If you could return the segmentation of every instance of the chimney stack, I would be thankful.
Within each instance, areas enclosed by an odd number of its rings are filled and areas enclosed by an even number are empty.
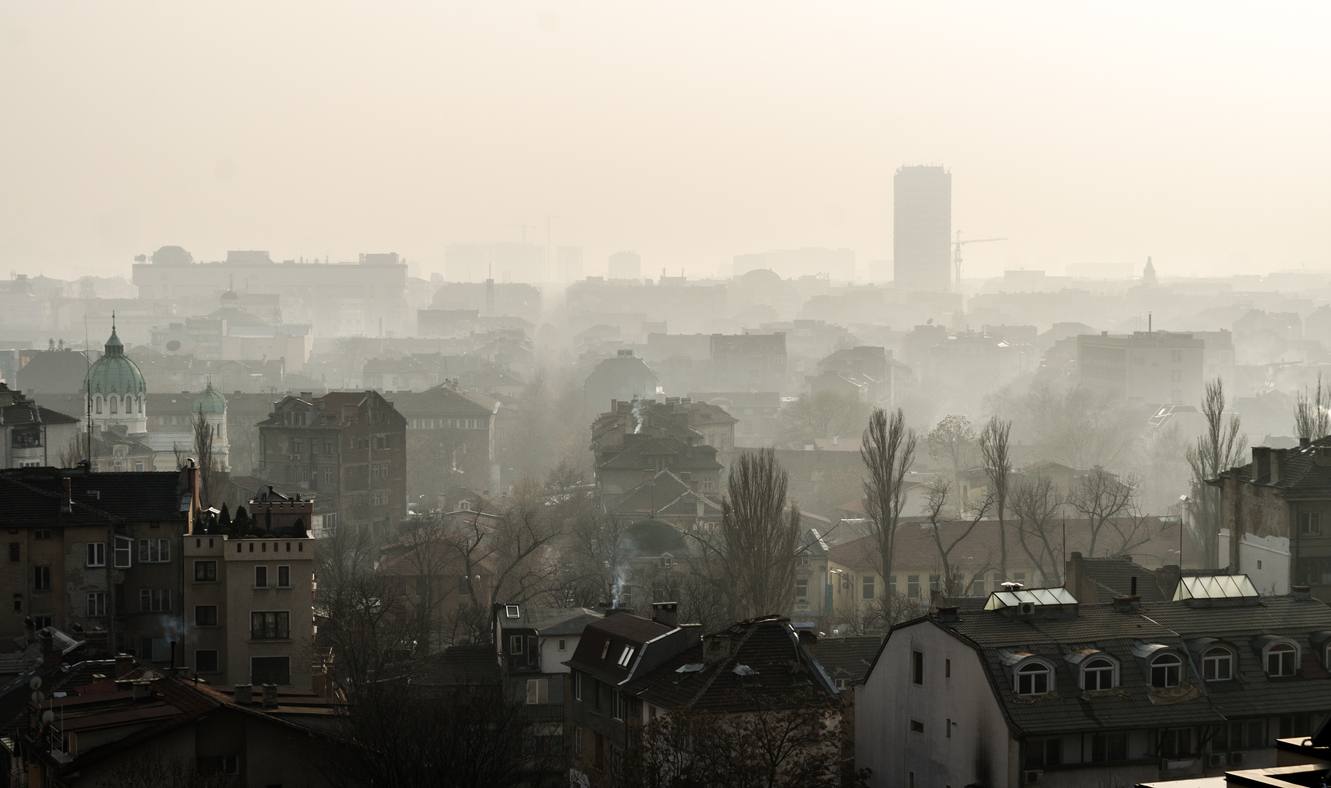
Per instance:
[[[273,683],[266,683],[262,685],[263,695],[263,707],[266,709],[276,709],[278,705],[277,685]]]
[[[61,512],[67,514],[72,512],[72,507],[73,503],[72,496],[72,480],[67,476],[63,478],[64,495],[64,499],[61,506]]]
[[[663,625],[673,628],[678,628],[678,602],[652,602],[653,614],[653,620]]]
[[[151,698],[151,682],[147,679],[139,679],[132,682],[133,699],[136,703],[145,701]]]
[[[48,669],[60,664],[62,660],[62,655],[55,644],[53,634],[51,628],[44,628],[37,633],[37,637],[40,643],[44,669]]]
[[[251,684],[236,684],[234,690],[234,699],[237,704],[247,706],[251,705],[253,701],[252,692],[253,688]]]
[[[132,657],[124,653],[116,654],[115,661],[115,678],[119,679],[122,678],[132,671],[134,667],[134,661]]]
[[[1310,587],[1306,585],[1296,585],[1292,587],[1292,595],[1295,600],[1306,601],[1311,600]]]

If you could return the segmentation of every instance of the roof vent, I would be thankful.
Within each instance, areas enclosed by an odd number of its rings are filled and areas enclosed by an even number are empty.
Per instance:
[[[1310,586],[1305,585],[1296,585],[1292,587],[1292,595],[1295,600],[1306,601],[1311,600]]]

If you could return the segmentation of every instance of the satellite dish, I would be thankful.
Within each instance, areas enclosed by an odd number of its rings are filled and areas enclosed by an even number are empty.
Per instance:
[[[50,724],[54,720],[55,716],[53,710],[46,710],[42,715],[42,722],[46,724]]]
[[[31,689],[36,690],[40,689],[42,684],[42,680],[40,676],[35,676],[30,680],[29,685]]]
[[[34,691],[31,695],[31,699],[34,704],[39,705],[44,702],[45,696],[39,691]]]

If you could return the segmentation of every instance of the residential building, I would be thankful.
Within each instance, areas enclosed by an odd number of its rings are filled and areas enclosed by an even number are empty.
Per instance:
[[[611,604],[616,609],[631,611],[644,610],[660,601],[679,599],[681,574],[690,570],[689,559],[700,552],[699,545],[682,530],[661,519],[646,519],[631,524],[619,535],[615,548],[614,581]]]
[[[1128,595],[1106,605],[1084,604],[1063,588],[992,592],[982,610],[948,607],[893,627],[855,695],[857,766],[872,769],[871,785],[1095,786],[1221,775],[1228,766],[1275,767],[1277,738],[1309,735],[1330,715],[1331,609],[1301,589],[1291,596],[1260,597],[1246,576],[1184,577],[1171,601],[1146,602]]]
[[[1204,387],[1203,372],[1206,341],[1189,333],[1150,331],[1118,336],[1103,332],[1099,335],[1082,335],[1078,337],[1079,384],[1096,394],[1120,402],[1154,405],[1177,403],[1193,404],[1201,401]]]
[[[796,560],[793,618],[800,621],[818,620],[833,609],[835,575],[830,574],[830,546],[817,529],[809,529],[802,535],[802,549]]]
[[[7,378],[16,389],[27,392],[28,396],[40,398],[45,395],[83,394],[88,367],[95,354],[85,351],[75,351],[61,340],[59,346],[53,339],[46,350],[23,350],[19,352],[19,367],[12,378]]]
[[[644,705],[626,689],[631,683],[700,641],[700,626],[678,624],[675,603],[653,604],[654,616],[650,619],[627,613],[613,611],[603,619],[587,625],[571,657],[566,663],[570,670],[571,692],[566,702],[565,734],[570,755],[570,782],[589,787],[610,784],[613,766],[630,745],[630,729],[641,725]]]
[[[70,451],[71,444],[81,436],[80,419],[39,406],[20,392],[0,382],[0,469],[39,466],[49,467],[63,464],[61,457]]]
[[[406,420],[378,391],[359,392],[332,392],[317,398],[305,391],[299,396],[288,395],[275,404],[269,417],[259,424],[259,463],[255,475],[289,489],[307,490],[315,494],[315,524],[324,529],[348,527],[382,541],[396,533],[406,510]]]
[[[602,507],[607,515],[629,521],[648,519],[659,519],[684,532],[713,532],[720,523],[722,511],[719,492],[705,493],[698,489],[701,485],[688,471],[676,472],[664,469],[645,479],[637,486],[620,495],[605,495],[602,499]]]
[[[883,347],[858,346],[838,350],[820,360],[817,365],[818,374],[810,380],[810,394],[825,389],[853,395],[859,400],[890,409],[894,400],[892,353]]]
[[[535,722],[531,730],[534,738],[532,752],[542,755],[562,752],[565,739],[564,724],[566,706],[571,689],[571,672],[567,662],[575,653],[587,626],[601,621],[605,617],[602,612],[586,608],[539,608],[521,604],[495,604],[493,608],[494,628],[492,659],[497,658],[501,678],[509,701],[522,704],[524,715]]]
[[[590,411],[588,417],[593,418],[609,403],[617,401],[629,401],[656,397],[660,392],[658,377],[641,358],[636,357],[632,349],[620,349],[614,357],[605,359],[598,363],[584,383],[585,400]]]
[[[1302,441],[1293,449],[1252,446],[1251,463],[1223,471],[1214,483],[1220,490],[1221,537],[1214,549],[1222,566],[1227,565],[1231,572],[1249,574],[1260,590],[1285,594],[1293,584],[1312,586],[1314,596],[1331,599],[1331,437],[1311,441]]]
[[[179,763],[190,767],[190,778],[235,786],[282,785],[318,788],[335,784],[322,766],[320,754],[336,744],[328,722],[336,713],[336,704],[311,691],[240,685],[234,688],[215,688],[127,658],[62,665],[44,672],[42,704],[29,703],[15,722],[19,731],[18,766],[24,770],[25,784],[74,788],[112,784],[162,785]],[[45,709],[54,715],[50,724],[34,724]]]
[[[26,618],[38,629],[53,626],[63,631],[83,632],[115,652],[131,653],[151,662],[166,663],[172,658],[171,644],[184,629],[183,590],[183,538],[192,531],[199,506],[197,468],[190,464],[176,472],[97,473],[87,469],[23,468],[0,472],[0,526],[9,530],[8,559],[0,570],[13,602],[0,617],[0,635],[22,636]]]
[[[187,456],[197,456],[195,422],[201,414],[212,441],[212,457],[218,468],[227,473],[231,473],[230,441],[227,428],[227,398],[209,383],[201,394],[193,395],[187,391],[176,394],[147,394],[148,432],[143,443],[154,451],[156,463],[171,467],[157,467],[156,470],[168,470],[175,465],[177,452]]]
[[[898,291],[948,292],[953,278],[950,264],[951,224],[951,173],[941,166],[903,166],[894,174],[894,285]]]
[[[192,673],[214,685],[271,684],[307,689],[312,686],[314,544],[309,537],[314,502],[277,494],[269,487],[247,503],[250,517],[264,536],[223,534],[212,529],[199,530],[183,539],[186,574],[184,586],[185,638],[182,662]]]
[[[778,392],[721,392],[693,393],[689,395],[693,401],[706,403],[721,408],[737,420],[734,429],[734,446],[747,448],[770,446],[774,442],[780,426],[779,415],[782,400]]]
[[[714,387],[729,391],[781,391],[787,389],[787,357],[785,332],[769,333],[747,333],[736,335],[712,334],[710,353]]]
[[[407,491],[410,500],[433,499],[454,489],[499,490],[499,468],[495,461],[495,420],[501,406],[496,399],[462,388],[455,378],[421,392],[397,392],[392,395],[392,404],[406,421],[407,460],[408,466]]]
[[[502,513],[484,512],[464,501],[468,508],[447,513],[442,528],[432,520],[418,517],[398,539],[382,546],[376,572],[391,581],[396,604],[409,613],[418,628],[419,638],[433,648],[437,642],[446,642],[450,626],[475,610],[483,613],[490,610],[497,561],[488,539]],[[458,550],[458,533],[482,535],[483,542],[469,550]]]

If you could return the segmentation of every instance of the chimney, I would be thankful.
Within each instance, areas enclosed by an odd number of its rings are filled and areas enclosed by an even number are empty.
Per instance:
[[[62,660],[62,655],[55,645],[52,629],[48,628],[44,628],[37,633],[40,644],[43,663],[43,669],[49,669],[60,664]]]
[[[1310,587],[1305,585],[1292,586],[1292,595],[1295,600],[1306,601],[1311,600]]]
[[[35,642],[36,638],[35,629],[35,623],[31,617],[25,617],[24,622],[24,628],[25,638],[28,643]]]
[[[1130,596],[1137,596],[1137,578],[1135,575],[1130,577]]]
[[[315,695],[326,700],[328,696],[328,686],[326,673],[316,673],[312,675],[312,689]]]
[[[115,677],[118,679],[124,677],[134,669],[134,659],[127,654],[121,653],[116,655],[115,660]]]
[[[678,602],[652,602],[653,614],[652,619],[656,622],[669,627],[674,628],[678,627]]]
[[[710,664],[730,656],[731,648],[731,636],[724,632],[703,637],[703,655],[705,663]]]
[[[1140,598],[1135,596],[1127,595],[1115,596],[1112,600],[1112,605],[1115,612],[1122,613],[1128,613],[1140,608]]]
[[[1283,455],[1283,450],[1277,449],[1272,449],[1269,455],[1270,483],[1275,484],[1280,480],[1281,462]]]
[[[150,680],[146,679],[139,679],[132,682],[133,700],[137,703],[150,699],[152,694]]]
[[[273,683],[266,683],[262,685],[263,695],[263,707],[266,709],[276,709],[278,705],[277,685]]]
[[[1266,477],[1270,470],[1270,447],[1264,447],[1254,446],[1252,449],[1252,481],[1256,482]]]
[[[248,706],[253,703],[252,692],[253,688],[251,684],[236,684],[234,690],[234,699],[237,704]]]
[[[959,617],[959,608],[956,606],[940,606],[937,611],[937,620],[944,623],[949,623],[958,621]]]
[[[1300,437],[1299,442],[1300,448],[1308,448],[1311,444],[1311,439],[1307,437]]]

